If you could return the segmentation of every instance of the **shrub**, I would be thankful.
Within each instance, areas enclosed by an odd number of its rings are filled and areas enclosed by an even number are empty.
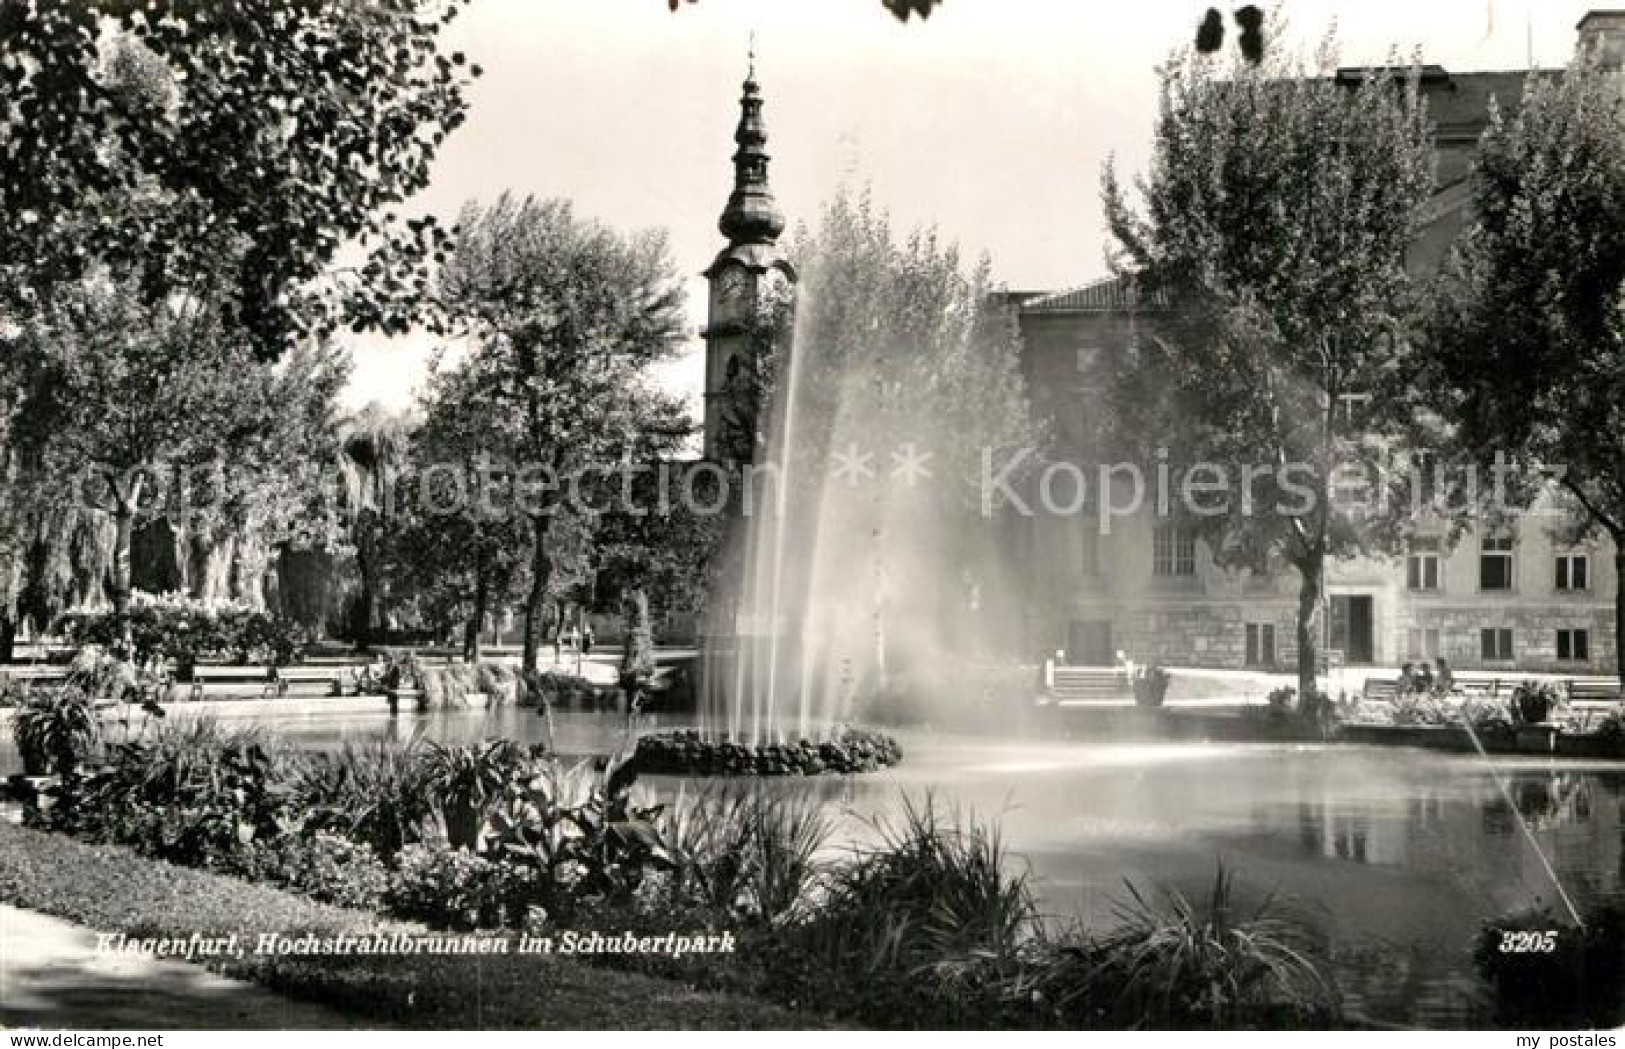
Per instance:
[[[474,667],[474,690],[486,694],[488,698],[488,705],[500,705],[507,706],[518,705],[520,701],[520,684],[518,674],[510,667],[498,664],[480,663]]]
[[[1615,1028],[1625,1022],[1625,907],[1617,904],[1599,907],[1587,920],[1583,930],[1543,906],[1486,923],[1475,944],[1474,960],[1491,991],[1496,1022],[1503,1027],[1548,1029]]]
[[[1595,724],[1588,726],[1588,734],[1602,740],[1614,742],[1616,745],[1625,744],[1625,711],[1612,711]]]
[[[468,693],[480,690],[476,687],[478,679],[477,668],[464,664],[453,664],[441,667],[423,668],[420,675],[423,689],[425,706],[430,710],[461,708],[468,706]]]
[[[1002,1026],[1006,983],[1019,971],[1022,945],[1037,929],[1037,914],[1025,875],[1008,873],[1008,858],[996,826],[974,819],[945,818],[929,797],[922,806],[906,799],[897,821],[874,821],[879,844],[861,849],[829,873],[821,901],[810,918],[773,939],[778,981],[788,980],[802,989],[824,986],[824,995],[860,1017],[884,1017],[889,1025]]]
[[[493,861],[466,851],[438,849],[414,844],[400,852],[397,868],[390,877],[384,899],[389,912],[397,917],[421,921],[435,929],[468,931],[516,926],[524,922],[529,877],[515,865]]]
[[[1452,722],[1452,712],[1443,700],[1425,693],[1397,694],[1392,702],[1393,724],[1405,726],[1442,726]]]
[[[1538,724],[1547,721],[1553,712],[1561,705],[1562,695],[1554,684],[1526,681],[1516,687],[1512,696],[1512,708],[1521,724]]]
[[[238,873],[253,879],[297,892],[319,902],[352,909],[381,910],[389,883],[389,871],[369,848],[328,832],[319,831],[311,835],[288,834],[257,847]]]
[[[26,682],[17,680],[8,674],[0,673],[0,708],[21,706],[31,690]]]
[[[1513,717],[1511,709],[1504,701],[1491,698],[1469,698],[1461,704],[1453,719],[1468,726],[1476,731],[1498,731],[1511,728],[1513,724]]]
[[[339,751],[304,754],[291,768],[288,788],[292,802],[310,828],[329,830],[368,845],[387,862],[407,845],[422,842],[424,825],[433,812],[433,804],[424,783],[425,772],[417,737],[403,744],[383,737],[361,745],[347,740]]]
[[[96,746],[100,738],[100,726],[91,696],[72,680],[57,687],[38,689],[22,693],[19,707],[12,717],[11,732],[27,773],[40,776],[50,772],[65,776],[71,775]]]
[[[1265,705],[1250,705],[1243,708],[1242,715],[1249,723],[1271,729],[1298,732],[1313,729],[1327,731],[1331,722],[1338,714],[1337,702],[1330,695],[1313,690],[1301,703],[1297,689],[1289,686],[1281,686],[1267,693]],[[1343,717],[1348,718],[1358,717],[1358,704],[1344,708]]]
[[[672,904],[765,925],[799,917],[820,869],[814,858],[828,839],[832,827],[814,798],[772,795],[731,786],[713,786],[696,795],[681,794],[665,817],[665,834],[676,862],[670,881]]]
[[[638,773],[634,763],[612,757],[601,773],[593,772],[585,762],[568,769],[550,758],[537,758],[514,779],[490,814],[491,832],[485,844],[488,857],[521,866],[529,872],[537,901],[553,919],[569,917],[582,902],[595,901],[626,906],[637,899],[651,873],[671,871],[675,864],[658,822],[663,808],[645,804],[634,790]]]
[[[692,774],[720,776],[773,776],[871,772],[901,761],[903,751],[894,738],[881,732],[846,727],[832,740],[751,746],[726,740],[709,739],[694,729],[640,736],[634,758],[640,769],[651,773]]]
[[[475,849],[489,808],[517,768],[521,752],[515,743],[500,740],[488,742],[479,747],[447,746],[429,742],[423,755],[423,783],[441,814],[448,841],[452,848]]]
[[[1119,928],[1084,951],[1090,962],[1072,1004],[1111,1026],[1224,1029],[1293,1026],[1324,1026],[1340,1017],[1339,997],[1296,926],[1270,916],[1271,899],[1245,917],[1237,914],[1232,877],[1220,864],[1204,907],[1200,909],[1175,890],[1164,890],[1159,901],[1126,882],[1129,899],[1118,908]]]
[[[524,671],[519,674],[519,704],[527,706],[591,706],[604,697],[604,690],[584,677],[552,670],[546,671]]]
[[[224,601],[200,601],[183,594],[150,595],[139,591],[132,595],[126,619],[121,623],[112,611],[70,612],[60,618],[56,628],[75,645],[117,646],[121,644],[127,627],[135,659],[140,663],[163,657],[174,658],[183,670],[205,659],[224,659],[242,663],[258,660],[280,666],[300,658],[309,639],[301,625],[239,603]]]
[[[287,794],[281,790],[279,760],[255,730],[225,730],[207,718],[161,728],[151,740],[128,741],[112,748],[106,766],[62,783],[46,794],[50,806],[24,814],[32,822],[96,840],[125,845],[147,855],[184,865],[241,870],[255,844],[278,836],[287,826]]]

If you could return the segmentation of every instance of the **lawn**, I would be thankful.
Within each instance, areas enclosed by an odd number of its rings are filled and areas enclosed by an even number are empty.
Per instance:
[[[206,960],[211,969],[355,1015],[420,1029],[798,1029],[810,1026],[806,1017],[737,995],[698,992],[672,982],[542,955],[315,957],[267,957],[250,952],[244,957]],[[268,887],[147,859],[123,848],[97,846],[0,822],[0,902],[61,917],[100,931],[148,937],[224,936],[235,932],[251,943],[262,933],[324,936],[427,932],[423,928],[324,905]]]

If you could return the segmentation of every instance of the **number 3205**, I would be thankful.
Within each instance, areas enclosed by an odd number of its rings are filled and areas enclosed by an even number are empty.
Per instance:
[[[1557,933],[1554,929],[1545,931],[1502,931],[1499,949],[1501,953],[1551,953],[1556,950]]]

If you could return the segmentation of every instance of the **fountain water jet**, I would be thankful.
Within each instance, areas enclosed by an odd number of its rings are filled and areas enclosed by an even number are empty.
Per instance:
[[[899,701],[982,701],[986,690],[972,680],[972,663],[993,661],[988,606],[967,596],[1006,577],[992,524],[959,487],[980,459],[975,447],[1015,443],[1006,420],[1027,415],[1011,326],[986,311],[993,296],[984,271],[964,277],[956,250],[923,233],[898,246],[885,219],[840,200],[826,212],[824,228],[792,267],[776,240],[785,227],[767,184],[766,136],[755,79],[744,85],[734,192],[718,226],[730,241],[706,275],[712,283],[707,341],[706,436],[708,457],[743,466],[745,490],[737,495],[722,584],[711,596],[701,671],[702,721],[706,738],[757,747],[830,740],[868,713],[894,714]],[[1004,622],[1020,622],[1012,602]]]

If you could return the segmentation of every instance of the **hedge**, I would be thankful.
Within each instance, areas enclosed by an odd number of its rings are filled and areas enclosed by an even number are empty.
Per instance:
[[[276,957],[249,952],[242,958],[208,958],[202,963],[224,975],[250,980],[292,997],[325,1004],[351,1014],[420,1029],[805,1029],[810,1022],[797,1014],[741,996],[699,992],[670,981],[589,966],[557,956],[512,953],[480,957],[403,955]],[[57,916],[97,930],[146,937],[225,936],[235,932],[251,943],[264,932],[300,936],[424,934],[424,928],[324,905],[268,887],[150,860],[122,848],[97,846],[0,822],[0,902]]]

